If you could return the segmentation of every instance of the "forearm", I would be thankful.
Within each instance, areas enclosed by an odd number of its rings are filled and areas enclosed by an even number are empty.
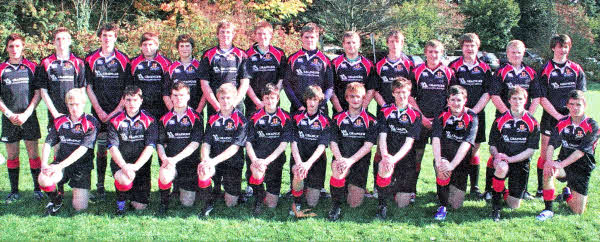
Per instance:
[[[529,148],[524,151],[514,156],[509,157],[508,162],[511,163],[515,163],[523,161],[528,159],[533,156],[533,155],[535,151],[534,149]]]
[[[545,158],[546,161],[552,161],[553,159],[554,149],[555,149],[553,145],[549,145],[546,150],[546,154],[543,154]]]
[[[365,97],[363,104],[363,108],[366,109],[367,109],[370,103],[373,98],[375,91],[373,90],[368,90]]]
[[[116,146],[112,146],[109,150],[110,153],[113,161],[121,168],[126,164],[126,162],[122,156],[122,155]]]
[[[541,105],[546,112],[556,119],[558,119],[562,116],[549,101],[547,98],[543,97],[539,99],[541,100],[540,101]]]
[[[240,85],[238,89],[236,103],[235,103],[236,105],[240,103],[244,98],[249,88],[249,79],[241,79],[240,81]]]
[[[14,114],[11,110],[8,109],[8,108],[2,100],[0,98],[0,111],[8,118]]]
[[[459,148],[456,153],[451,162],[451,166],[454,168],[464,159],[468,152],[471,148],[471,144],[467,142],[462,142]]]
[[[578,160],[585,155],[584,154],[582,151],[578,150],[577,150],[574,152],[565,159],[561,161],[561,165],[564,167],[566,167],[570,165]]]
[[[440,138],[436,137],[433,137],[432,142],[432,148],[434,156],[434,160],[437,165],[440,161],[441,162],[442,157],[441,154],[441,147]]]
[[[175,156],[173,157],[173,161],[176,163],[188,157],[194,153],[199,146],[199,143],[197,142],[191,142],[191,143],[187,145],[184,149]]]
[[[485,109],[485,107],[489,101],[490,99],[490,97],[488,93],[484,93],[481,97],[477,103],[473,108],[472,110],[476,113],[480,113],[481,111]]]
[[[337,143],[332,141],[331,143],[330,141],[330,149],[335,159],[340,160],[344,158],[341,154],[341,153],[337,144]]]
[[[291,150],[293,159],[294,159],[294,163],[297,164],[301,163],[302,161],[299,151],[298,147],[297,146],[297,142],[294,142],[293,141]]]
[[[380,133],[379,137],[378,138],[378,147],[381,155],[389,155],[388,149],[387,146],[387,133]]]
[[[252,144],[250,142],[246,142],[245,149],[246,147],[246,153],[251,161],[253,161],[257,159],[257,157],[254,151]]]
[[[321,157],[325,150],[325,145],[319,145],[315,151],[312,155],[306,162],[310,164],[311,166]]]
[[[261,102],[261,101],[257,96],[252,87],[248,87],[247,91],[246,93],[248,97],[255,105],[259,105]]]
[[[105,112],[101,107],[94,92],[93,93],[93,89],[92,85],[87,85],[86,90],[88,97],[92,105],[92,107],[95,111],[97,113],[105,113]]]
[[[404,158],[406,154],[410,151],[413,145],[414,141],[415,140],[411,138],[407,138],[404,143],[403,145],[398,152],[394,155],[393,159],[394,163],[396,163]]]
[[[498,111],[498,112],[503,113],[504,113],[509,110],[508,109],[504,103],[498,95],[492,95],[491,98],[492,102]]]
[[[288,145],[288,143],[286,142],[281,142],[280,144],[273,153],[266,158],[269,164],[270,163],[276,159],[284,152]]]
[[[338,98],[334,93],[331,98],[331,102],[335,111],[338,112],[342,112],[343,110],[343,108],[342,108]]]
[[[207,143],[203,143],[201,147],[201,161],[205,161],[210,159],[210,148],[211,146]]]
[[[201,88],[208,102],[213,108],[218,109],[216,108],[220,106],[219,105],[215,95],[210,87],[209,83],[205,80],[201,80]]]
[[[48,94],[46,89],[42,89],[41,92],[42,99],[43,99],[49,111],[54,118],[56,118],[57,117],[59,113],[57,109],[55,107],[51,99]]]
[[[134,164],[137,168],[138,169],[145,165],[151,157],[153,152],[154,152],[154,147],[152,146],[146,146],[142,152],[139,157]]]
[[[493,157],[497,156],[498,152],[497,148],[494,146],[490,146],[489,149],[490,155]]]
[[[84,155],[85,155],[88,150],[88,148],[83,146],[80,146],[64,160],[58,164],[61,169],[63,169],[69,166],[74,163]]]
[[[225,161],[230,158],[234,156],[238,151],[240,147],[236,145],[231,145],[224,151],[220,154],[213,158],[215,165]]]
[[[165,159],[169,157],[167,156],[163,145],[162,144],[158,144],[157,147],[157,153],[160,160],[164,160]]]
[[[44,143],[42,148],[41,157],[41,162],[42,166],[44,166],[48,164],[48,159],[50,154],[52,150],[52,146],[50,144],[46,143]]]
[[[366,155],[371,152],[371,149],[373,145],[373,143],[369,142],[365,142],[361,148],[353,155],[349,158],[352,160],[355,162],[356,162],[361,159]]]

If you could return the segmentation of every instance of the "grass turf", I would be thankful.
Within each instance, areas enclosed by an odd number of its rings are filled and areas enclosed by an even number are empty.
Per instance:
[[[376,199],[366,199],[361,207],[353,209],[343,205],[343,218],[337,222],[328,222],[326,216],[331,204],[330,199],[322,200],[314,210],[319,215],[314,218],[298,220],[287,215],[291,200],[281,197],[278,207],[272,210],[265,208],[263,214],[257,217],[251,216],[252,201],[228,209],[221,200],[209,219],[198,219],[196,215],[204,204],[198,201],[193,208],[184,208],[174,200],[166,217],[158,217],[154,215],[158,208],[158,191],[156,179],[158,167],[155,154],[153,162],[153,176],[151,202],[148,210],[139,212],[129,212],[123,217],[114,216],[116,196],[114,192],[113,179],[108,171],[105,183],[109,192],[106,201],[90,205],[87,211],[78,214],[72,209],[70,188],[66,186],[65,205],[57,217],[41,218],[46,201],[40,202],[33,201],[31,176],[28,168],[26,151],[22,143],[20,158],[21,162],[20,183],[22,199],[12,204],[0,204],[0,240],[27,240],[34,239],[57,240],[118,240],[340,240],[463,240],[599,240],[597,232],[600,228],[600,199],[599,179],[595,171],[591,177],[587,211],[582,216],[574,215],[564,203],[555,203],[556,216],[551,220],[541,223],[534,218],[544,207],[542,200],[523,201],[521,208],[514,210],[503,208],[501,222],[495,223],[489,219],[490,205],[480,200],[473,200],[468,195],[463,207],[457,210],[450,210],[446,222],[435,222],[432,217],[438,205],[435,190],[435,177],[433,172],[431,147],[427,146],[418,187],[419,193],[415,204],[403,209],[395,208],[390,200],[388,220],[382,221],[374,219],[377,203]],[[596,105],[600,105],[600,84],[590,84],[587,96],[588,103],[587,114],[599,121],[600,115]],[[7,171],[4,167],[0,171],[0,198],[5,198],[10,190]],[[485,174],[485,162],[489,156],[488,146],[485,142],[481,148],[482,165],[480,171],[479,185],[483,189]],[[537,186],[536,179],[535,161],[539,155],[536,151],[529,179],[529,191],[533,193]],[[42,137],[45,138],[46,112],[43,102],[38,108]],[[493,118],[494,108],[490,102],[486,109],[488,134]],[[284,165],[282,193],[286,192],[289,185],[288,166]],[[95,189],[96,171],[92,171],[92,193]],[[370,191],[373,186],[373,178],[370,174],[367,187]],[[284,107],[289,106],[289,102],[283,97],[282,103]],[[540,120],[541,106],[535,116]],[[557,191],[565,185],[557,183]],[[328,178],[324,185],[328,189]],[[5,154],[3,145],[0,151]],[[600,151],[595,158],[600,158]],[[375,109],[372,102],[371,110]]]

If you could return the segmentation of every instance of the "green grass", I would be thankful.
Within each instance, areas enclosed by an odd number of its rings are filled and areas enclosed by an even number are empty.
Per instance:
[[[498,224],[489,220],[490,206],[484,202],[467,199],[463,207],[455,211],[451,210],[445,222],[436,222],[431,218],[438,205],[435,193],[435,179],[432,167],[431,147],[427,146],[418,188],[417,203],[403,209],[391,207],[389,220],[379,221],[374,219],[377,200],[367,198],[364,204],[356,210],[343,206],[344,217],[338,222],[328,222],[325,217],[331,205],[330,200],[322,200],[315,210],[319,217],[299,220],[287,216],[290,203],[289,199],[282,199],[275,210],[266,209],[260,217],[251,216],[251,202],[227,209],[222,202],[218,203],[210,218],[201,220],[196,217],[203,203],[198,203],[192,208],[184,208],[173,200],[167,217],[162,218],[154,216],[158,206],[158,188],[154,178],[149,210],[139,212],[130,212],[124,217],[113,216],[115,196],[112,177],[107,175],[106,183],[109,193],[106,201],[99,204],[91,204],[88,210],[82,213],[75,213],[70,204],[71,196],[70,188],[66,186],[66,206],[57,217],[41,218],[46,202],[35,202],[31,196],[32,186],[25,149],[22,144],[20,184],[22,199],[10,205],[0,204],[0,240],[33,239],[60,240],[145,240],[154,239],[183,240],[312,240],[450,240],[598,240],[600,227],[600,199],[599,178],[594,171],[590,184],[589,201],[585,215],[573,215],[564,203],[555,204],[556,215],[553,220],[542,223],[536,222],[534,216],[545,207],[541,200],[523,201],[521,209],[511,210],[506,208],[502,211],[503,219]],[[600,121],[600,114],[596,105],[600,104],[600,84],[591,84],[589,88],[587,114]],[[0,169],[0,197],[4,199],[10,189],[5,166]],[[482,163],[480,174],[480,187],[484,186],[485,161],[489,155],[487,143],[481,147]],[[45,108],[42,103],[38,109],[41,128],[47,124]],[[532,168],[529,181],[529,191],[533,192],[536,187],[536,171]],[[488,133],[494,111],[491,102],[487,107]],[[290,178],[284,174],[282,192],[286,192]],[[158,166],[155,157],[153,163],[153,178],[157,175]],[[367,187],[371,190],[373,186],[373,179],[370,175]],[[91,184],[95,184],[95,171],[93,171]],[[541,109],[535,115],[539,120]],[[285,100],[281,101],[286,106],[290,104]],[[599,151],[595,159],[600,160]],[[5,153],[3,145],[0,152]]]

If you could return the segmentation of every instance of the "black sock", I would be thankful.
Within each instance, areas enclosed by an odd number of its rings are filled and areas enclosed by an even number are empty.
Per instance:
[[[470,177],[471,191],[475,190],[473,189],[477,187],[478,187],[479,171],[480,165],[470,165],[471,170],[470,171]]]
[[[98,156],[96,157],[97,173],[97,183],[96,185],[98,192],[104,192],[104,185],[105,177],[107,166],[107,157],[105,156]]]
[[[127,199],[127,192],[119,191],[117,189],[117,199],[118,203],[120,201],[126,201]]]
[[[383,187],[377,185],[378,195],[378,201],[379,205],[387,206],[387,200],[390,196],[390,185]]]
[[[545,210],[553,211],[553,200],[549,200],[551,201],[544,201],[545,205]]]
[[[253,190],[253,194],[255,197],[255,203],[263,203],[264,200],[266,195],[266,192],[263,184],[258,185],[252,184],[250,184],[250,185]]]
[[[211,204],[212,203],[214,198],[213,189],[211,186],[209,186],[205,188],[199,188],[199,193],[200,199],[204,200],[205,201],[205,205]]]
[[[302,200],[302,194],[301,196],[297,196],[299,197],[294,196],[294,203],[298,204],[297,205],[301,204]]]
[[[498,210],[501,209],[501,202],[503,198],[504,190],[502,192],[498,192],[494,191],[491,193],[493,194],[492,199],[492,207],[494,210]]]
[[[412,192],[413,191],[416,195],[417,191],[417,187],[418,179],[420,174],[421,168],[420,169],[421,165],[421,162],[417,162],[419,163],[415,165],[420,168],[416,169],[416,175],[414,184]]]
[[[537,179],[538,186],[537,191],[542,191],[543,189],[543,169],[539,169],[538,167],[537,171],[537,175],[538,181]]]
[[[443,186],[442,186],[438,184],[437,187],[437,193],[439,201],[441,206],[448,207],[449,193],[449,185]]]
[[[486,176],[485,191],[487,192],[491,192],[493,191],[492,186],[492,179],[494,175],[496,169],[487,167],[486,170]]]
[[[30,169],[31,171],[33,182],[34,187],[34,191],[40,191],[40,188],[38,180],[39,175],[41,171],[41,169]]]
[[[170,192],[171,189],[170,188],[168,189],[161,189],[159,190],[160,196],[160,204],[163,205],[167,205],[169,204]]]
[[[340,187],[330,186],[330,189],[333,206],[341,206],[341,205],[343,202],[345,194],[345,187],[347,186]]]
[[[18,193],[19,191],[19,176],[20,168],[16,167],[18,168],[9,168],[8,171],[11,189],[11,193]]]
[[[56,205],[62,204],[62,195],[56,190],[55,190],[51,192],[46,192],[46,193],[50,199],[51,202]]]

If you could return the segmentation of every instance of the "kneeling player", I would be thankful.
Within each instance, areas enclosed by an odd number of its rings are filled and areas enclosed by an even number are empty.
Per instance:
[[[295,124],[294,129],[294,141],[291,147],[294,163],[290,162],[292,174],[292,193],[294,200],[290,213],[297,217],[312,216],[317,215],[313,213],[306,214],[307,210],[301,210],[301,204],[305,181],[307,188],[306,200],[309,206],[314,208],[317,204],[320,196],[320,190],[324,185],[327,161],[326,159],[325,150],[330,141],[330,120],[324,115],[319,112],[320,103],[324,100],[324,95],[321,88],[313,85],[308,87],[305,91],[303,97],[306,109],[294,115]]]
[[[87,98],[83,90],[79,89],[71,89],[66,95],[65,99],[69,114],[60,116],[54,119],[42,150],[42,171],[39,177],[40,188],[48,194],[50,201],[46,207],[46,211],[45,215],[55,215],[62,206],[64,190],[64,184],[68,182],[72,188],[73,196],[72,205],[77,212],[86,209],[88,205],[89,191],[91,184],[91,171],[93,168],[93,148],[95,144],[99,122],[92,116],[84,113],[85,103]],[[53,146],[59,144],[54,160],[49,166],[47,162]]]
[[[331,134],[333,138],[330,143],[332,152],[335,158],[331,165],[332,171],[332,175],[330,179],[330,189],[332,196],[333,207],[329,213],[329,220],[334,221],[339,219],[341,212],[340,206],[343,202],[344,197],[347,193],[347,201],[350,207],[357,207],[361,205],[364,196],[371,156],[371,147],[377,142],[377,123],[374,117],[365,110],[362,106],[366,92],[364,85],[358,82],[352,82],[346,86],[345,93],[345,100],[348,105],[348,110],[335,115],[334,114]],[[346,185],[346,178],[348,178],[348,185]]]
[[[198,148],[203,136],[203,118],[191,107],[187,105],[190,98],[190,87],[183,82],[177,82],[172,85],[171,90],[170,99],[173,105],[173,109],[161,118],[158,130],[159,136],[159,142],[157,150],[161,163],[158,182],[161,197],[159,209],[159,214],[164,214],[168,208],[170,191],[173,181],[178,185],[179,191],[173,192],[180,192],[179,198],[183,206],[189,207],[194,204],[197,187],[197,175],[196,168],[199,162],[199,152]]]
[[[115,181],[115,185],[117,192],[117,215],[121,215],[125,213],[126,200],[130,200],[133,207],[137,210],[145,209],[148,205],[151,185],[151,166],[152,154],[154,150],[158,134],[155,119],[145,111],[140,109],[143,101],[142,96],[142,90],[136,86],[127,86],[123,92],[124,105],[125,110],[110,120],[110,124],[108,128],[108,146],[112,159],[111,168]]]
[[[467,183],[468,167],[471,156],[471,147],[474,143],[478,127],[478,122],[477,115],[465,106],[467,95],[466,90],[462,87],[456,85],[449,88],[448,109],[442,113],[439,117],[434,120],[432,132],[432,143],[436,175],[437,191],[439,201],[441,205],[434,217],[437,220],[445,220],[447,214],[446,209],[449,204],[455,209],[461,207],[463,202]]]
[[[411,82],[401,76],[397,80],[392,83],[392,95],[394,96],[395,102],[386,106],[381,109],[382,116],[379,121],[380,132],[379,137],[379,149],[382,155],[382,160],[376,165],[377,169],[376,184],[379,194],[378,198],[379,202],[377,213],[377,218],[384,219],[387,217],[387,200],[390,196],[394,196],[399,207],[405,207],[410,203],[411,197],[417,178],[416,170],[415,151],[413,148],[414,141],[418,139],[422,127],[421,114],[408,104],[412,86]]]
[[[221,109],[209,118],[207,128],[203,140],[201,151],[201,161],[197,168],[198,178],[198,185],[201,191],[201,195],[206,199],[205,207],[199,217],[209,216],[214,207],[214,199],[210,191],[211,185],[211,178],[214,180],[222,178],[222,181],[215,181],[216,184],[223,184],[225,193],[224,198],[227,206],[231,207],[236,205],[241,191],[241,186],[242,172],[244,163],[243,154],[243,148],[239,148],[245,146],[247,138],[247,121],[245,117],[239,110],[234,108],[237,98],[237,88],[231,83],[224,83],[217,90],[217,98]],[[221,176],[212,177],[216,173],[223,175]]]
[[[536,218],[541,221],[552,218],[554,214],[552,208],[555,188],[554,183],[554,178],[558,178],[558,180],[567,182],[567,186],[563,190],[562,196],[574,213],[578,214],[582,214],[585,210],[587,202],[587,194],[589,183],[591,173],[595,167],[594,151],[600,134],[598,123],[584,113],[586,106],[584,94],[581,90],[574,90],[569,93],[567,104],[569,115],[564,118],[559,120],[553,131],[546,154],[546,160],[543,171],[544,177],[543,196],[545,203],[545,208]],[[555,148],[562,146],[557,160],[552,159]]]
[[[275,84],[267,83],[262,92],[262,102],[265,107],[260,109],[251,116],[252,123],[248,127],[248,140],[246,143],[246,152],[252,163],[250,167],[252,175],[250,176],[249,183],[255,193],[255,201],[254,214],[260,214],[263,201],[270,208],[276,208],[281,187],[281,183],[283,166],[287,159],[284,151],[293,137],[292,130],[292,121],[290,115],[277,106],[279,99],[279,90]],[[265,181],[267,190],[265,195],[265,188],[262,181]]]
[[[492,208],[493,206],[492,217],[493,221],[499,221],[500,217],[501,204],[501,197],[507,193],[506,201],[509,207],[514,209],[520,206],[521,199],[526,189],[530,160],[535,150],[538,149],[538,141],[540,136],[540,132],[538,122],[534,119],[533,115],[525,110],[525,105],[527,101],[527,93],[525,89],[519,86],[517,86],[508,91],[510,110],[505,113],[495,120],[491,128],[490,135],[490,153],[494,159],[493,163],[495,171],[492,179],[493,195]],[[508,190],[505,189],[505,178],[509,179],[508,186]]]

